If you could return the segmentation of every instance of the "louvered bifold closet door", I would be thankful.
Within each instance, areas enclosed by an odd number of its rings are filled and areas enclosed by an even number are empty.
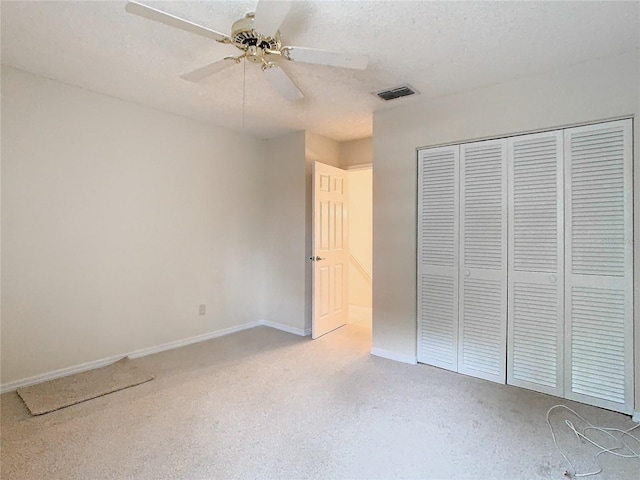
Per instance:
[[[566,368],[565,379],[565,396],[571,399],[630,414],[633,406],[633,354],[632,321],[633,317],[632,198],[632,120],[624,120],[565,130],[565,190],[566,216],[565,343]]]
[[[564,268],[563,135],[561,131],[514,137],[508,141],[509,178],[508,183],[509,196],[508,301],[508,358],[507,383],[558,396],[563,396],[564,304]]]
[[[418,345],[418,361],[451,370],[457,371],[458,306],[458,245],[459,201],[459,146],[452,146],[421,150],[418,153]]]
[[[461,194],[460,251],[460,279],[459,304],[460,314],[458,360],[458,372],[502,383],[506,381],[506,372],[507,260],[506,256],[507,212],[506,204],[507,190],[506,147],[507,139],[464,144],[460,148],[460,190]]]

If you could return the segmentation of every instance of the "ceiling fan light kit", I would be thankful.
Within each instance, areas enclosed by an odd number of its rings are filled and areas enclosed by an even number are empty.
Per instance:
[[[256,64],[260,64],[263,71],[281,96],[290,101],[303,99],[303,94],[287,74],[275,60],[282,59],[305,63],[361,70],[367,69],[368,55],[351,54],[294,46],[283,46],[280,35],[279,28],[290,9],[292,2],[260,0],[257,5],[255,13],[251,12],[232,24],[230,37],[224,34],[136,2],[128,2],[125,8],[127,12],[176,28],[224,43],[232,45],[243,52],[237,56],[226,56],[214,62],[182,75],[182,79],[193,82],[199,82],[243,60]]]

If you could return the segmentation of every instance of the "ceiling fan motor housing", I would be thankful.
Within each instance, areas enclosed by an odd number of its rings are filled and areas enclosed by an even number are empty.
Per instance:
[[[253,29],[254,17],[254,13],[249,13],[243,18],[233,23],[232,27],[231,38],[233,45],[246,53],[246,59],[254,63],[264,63],[264,57],[267,51],[281,51],[281,41],[279,31],[272,37],[262,35]]]

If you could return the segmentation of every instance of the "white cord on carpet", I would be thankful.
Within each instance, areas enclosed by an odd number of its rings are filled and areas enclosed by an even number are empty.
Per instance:
[[[627,458],[635,458],[640,459],[640,453],[629,446],[623,439],[628,436],[640,445],[640,438],[633,436],[630,432],[639,427],[640,423],[626,430],[623,430],[615,428],[599,427],[593,425],[572,409],[564,405],[555,405],[548,410],[546,419],[551,432],[554,444],[562,456],[569,466],[569,470],[564,472],[565,477],[576,478],[591,476],[601,473],[603,470],[598,457],[605,452],[618,457]],[[574,466],[559,446],[552,426],[549,418],[552,411],[559,408],[564,408],[581,420],[588,426],[584,428],[583,432],[579,432],[569,420],[565,420],[565,424],[571,429],[578,439],[584,439],[589,443],[600,449],[594,456],[594,460],[598,466],[598,470],[586,473],[577,473]],[[605,434],[618,443],[618,446],[611,448],[607,448],[597,443],[585,434],[590,430],[595,430]],[[625,449],[631,453],[624,454],[616,451],[621,449]],[[620,439],[609,432],[616,432],[621,434]]]

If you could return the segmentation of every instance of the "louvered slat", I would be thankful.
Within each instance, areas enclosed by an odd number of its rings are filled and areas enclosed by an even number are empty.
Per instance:
[[[596,132],[577,132],[571,135],[570,145],[571,155],[571,191],[572,213],[571,221],[572,229],[572,256],[571,269],[574,274],[623,276],[625,271],[625,249],[624,188],[625,184],[624,171],[624,142],[623,127],[619,125]]]
[[[633,364],[632,324],[633,318],[632,195],[631,120],[623,120],[609,123],[569,129],[565,130],[565,187],[567,203],[566,260],[567,269],[566,286],[565,343],[566,357],[565,394],[568,398],[627,413],[633,410]]]
[[[456,371],[457,367],[458,305],[458,230],[459,186],[458,171],[459,146],[420,150],[418,157],[418,173],[419,177],[418,196],[418,361]]]
[[[515,238],[513,258],[515,271],[557,272],[557,239],[558,235],[557,220],[557,159],[558,143],[555,134],[526,140],[522,139],[513,142],[511,163],[513,171],[513,234]],[[537,155],[530,155],[530,151],[535,151]],[[536,255],[530,255],[533,247]]]
[[[535,383],[555,390],[558,385],[557,375],[559,354],[558,349],[558,296],[557,287],[553,285],[539,285],[527,283],[516,282],[514,286],[513,299],[514,306],[511,321],[514,325],[512,338],[513,348],[512,360],[513,378],[525,382]]]
[[[464,329],[462,335],[462,363],[467,370],[476,371],[494,377],[500,376],[502,367],[503,336],[501,331],[502,327],[501,310],[502,282],[498,281],[466,279],[464,281]]]
[[[625,402],[624,351],[620,346],[624,345],[625,329],[625,298],[625,293],[593,288],[573,287],[571,298],[573,316],[572,321],[571,339],[573,350],[572,361],[572,392],[588,395],[597,394],[599,398],[622,404]]]
[[[423,275],[421,279],[420,302],[420,314],[419,321],[421,326],[419,339],[420,361],[426,363],[451,369],[456,363],[456,337],[457,329],[452,320],[457,316],[457,305],[454,305],[454,299],[458,297],[453,288],[457,288],[452,277],[433,275]]]
[[[486,144],[476,144],[465,149],[464,166],[465,170],[464,179],[464,206],[463,219],[465,223],[464,228],[464,263],[466,268],[501,269],[503,244],[502,237],[502,190],[504,180],[502,171],[503,165],[503,147],[501,142],[490,142]]]
[[[506,140],[497,140],[461,145],[461,259],[460,274],[464,280],[461,284],[460,299],[460,322],[458,368],[460,372],[504,384],[506,376],[506,202]]]

